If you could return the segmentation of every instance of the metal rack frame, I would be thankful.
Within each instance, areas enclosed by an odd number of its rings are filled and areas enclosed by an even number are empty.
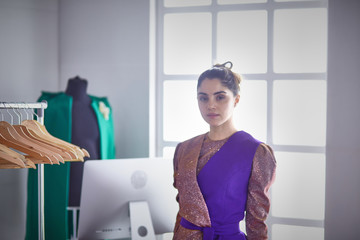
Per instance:
[[[38,233],[39,240],[44,240],[45,238],[45,232],[44,209],[44,167],[41,163],[37,165],[38,173],[38,229],[39,235]],[[2,106],[0,104],[0,109],[37,109],[37,121],[42,124],[44,124],[44,111],[47,107],[48,105],[46,101],[41,101],[43,102],[33,103],[26,103],[4,102],[0,102]]]

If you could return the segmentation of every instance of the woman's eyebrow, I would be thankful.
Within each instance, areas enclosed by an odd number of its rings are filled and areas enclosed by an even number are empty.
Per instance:
[[[228,94],[224,91],[220,91],[213,93],[213,95],[222,94]],[[202,92],[198,92],[198,95],[206,95],[206,96],[209,94]]]
[[[216,92],[212,95],[223,94],[228,94],[224,91],[219,91],[217,92]]]

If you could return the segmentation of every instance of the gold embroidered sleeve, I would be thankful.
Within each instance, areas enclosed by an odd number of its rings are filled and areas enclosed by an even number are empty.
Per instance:
[[[260,144],[256,152],[253,160],[253,164],[252,171],[249,181],[248,190],[248,194],[246,210],[246,231],[248,240],[259,240],[268,239],[267,233],[268,231],[265,221],[268,215],[270,207],[269,188],[273,183],[275,179],[276,165],[276,161],[272,150],[269,145],[264,144]]]
[[[178,164],[179,150],[179,146],[178,144],[175,150],[173,161],[174,172],[174,176],[173,178],[174,180],[173,185],[176,189],[176,176],[178,172]],[[177,232],[180,225],[180,221],[181,217],[178,212],[175,221],[174,232]],[[177,194],[176,199],[177,202],[179,202],[179,194]]]

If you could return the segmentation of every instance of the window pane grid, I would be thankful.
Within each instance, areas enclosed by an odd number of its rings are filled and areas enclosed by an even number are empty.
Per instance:
[[[289,225],[298,226],[309,227],[324,228],[324,221],[322,220],[303,219],[290,218],[282,217],[278,217],[271,215],[269,215],[267,220],[269,223],[270,221],[272,225],[275,224]]]
[[[326,146],[300,145],[290,145],[274,141],[273,124],[274,100],[275,82],[284,80],[295,83],[300,80],[304,82],[316,80],[326,82],[327,77],[326,74],[327,69],[319,68],[321,70],[315,70],[299,72],[274,72],[274,51],[273,53],[274,40],[273,30],[276,24],[274,23],[276,10],[299,9],[318,9],[322,8],[327,12],[327,0],[268,0],[251,1],[243,0],[212,0],[211,5],[201,6],[164,7],[159,4],[159,8],[161,13],[203,12],[212,14],[212,42],[211,59],[212,63],[219,62],[218,45],[218,30],[217,25],[219,12],[229,12],[259,10],[265,10],[267,13],[267,39],[268,44],[267,53],[267,66],[265,72],[243,73],[240,69],[239,71],[247,82],[255,82],[261,80],[266,82],[267,96],[266,115],[267,121],[267,131],[266,142],[272,146],[274,151],[279,152],[318,154],[325,154]],[[296,232],[302,230],[307,231],[311,234],[319,239],[323,239],[322,233],[324,225],[323,219],[301,219],[289,217],[284,217],[274,216],[272,208],[267,221],[269,229],[269,239],[280,239],[281,234],[286,234],[286,230]],[[184,81],[197,79],[198,75],[194,74],[166,74],[163,72],[164,60],[160,54],[158,58],[158,87],[162,89],[163,81],[184,80]],[[179,141],[169,141],[162,138],[163,132],[158,130],[158,155],[171,156],[178,142]],[[158,115],[161,119],[163,114],[162,102],[158,102]],[[273,199],[273,193],[269,193]],[[200,69],[199,73],[205,69]],[[159,53],[163,52],[162,48]],[[326,93],[326,85],[324,89]],[[294,226],[290,228],[286,226]],[[160,31],[159,35],[163,34]]]
[[[195,12],[210,12],[215,13],[221,11],[236,11],[259,10],[264,10],[271,11],[281,9],[305,9],[309,8],[313,9],[320,8],[327,8],[328,4],[328,0],[315,0],[303,1],[299,0],[299,1],[278,2],[274,1],[270,3],[271,2],[256,3],[252,0],[249,0],[249,3],[243,4],[235,4],[237,3],[229,4],[219,4],[214,0],[213,1],[212,5],[194,6],[170,7],[165,7],[161,6],[157,7],[161,14],[171,13],[175,13],[188,12],[186,13]],[[261,0],[256,0],[257,1]]]

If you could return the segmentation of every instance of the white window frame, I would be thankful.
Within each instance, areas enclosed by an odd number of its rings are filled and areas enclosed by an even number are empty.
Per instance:
[[[280,145],[273,144],[272,120],[273,116],[272,102],[273,96],[273,84],[275,80],[287,80],[291,79],[296,80],[304,80],[308,79],[327,80],[327,72],[309,73],[275,73],[273,70],[273,48],[274,10],[283,9],[328,8],[328,0],[288,2],[276,2],[273,0],[269,0],[265,3],[242,4],[226,5],[218,5],[216,0],[212,0],[211,6],[181,7],[165,8],[163,0],[153,0],[156,16],[154,21],[156,24],[156,34],[154,37],[156,40],[156,50],[154,53],[156,65],[154,84],[152,94],[155,100],[152,104],[152,109],[156,109],[153,126],[155,129],[151,135],[155,139],[154,144],[150,144],[152,155],[161,157],[163,152],[163,147],[174,147],[179,143],[174,141],[165,141],[163,137],[163,85],[164,81],[173,80],[197,80],[198,75],[166,75],[164,72],[163,47],[164,15],[170,13],[209,12],[212,14],[212,62],[215,63],[216,57],[216,49],[217,43],[216,32],[217,12],[222,11],[234,11],[239,10],[243,11],[250,10],[266,10],[268,19],[268,33],[267,72],[262,74],[242,74],[246,80],[253,80],[266,79],[267,85],[267,143],[272,146],[274,151],[286,152],[309,153],[320,153],[325,155],[326,147],[306,146]],[[269,239],[271,239],[271,230],[273,224],[281,224],[298,226],[324,228],[324,220],[318,220],[286,218],[272,216],[271,211],[267,221],[269,229]],[[154,97],[154,90],[156,93]]]

